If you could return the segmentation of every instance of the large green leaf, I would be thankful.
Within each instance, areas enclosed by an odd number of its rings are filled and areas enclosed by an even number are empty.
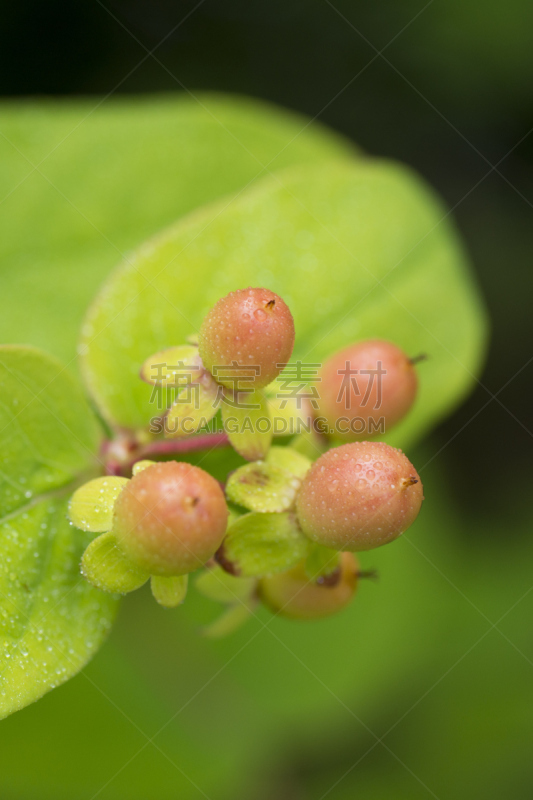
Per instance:
[[[395,433],[394,440],[404,444],[429,428],[465,395],[479,369],[485,335],[485,317],[462,250],[441,204],[416,175],[404,167],[389,162],[348,160],[276,173],[231,201],[223,200],[194,213],[139,249],[112,276],[90,310],[84,329],[84,372],[91,391],[107,419],[129,427],[145,426],[152,415],[149,402],[150,389],[138,379],[139,366],[151,352],[182,341],[197,330],[207,309],[225,292],[251,285],[265,285],[279,293],[292,308],[297,334],[293,359],[314,363],[355,339],[372,335],[392,339],[412,354],[427,353],[430,359],[419,368],[421,389],[416,407]]]
[[[99,434],[95,419],[77,385],[59,362],[32,348],[7,346],[0,348],[0,538],[2,555],[0,562],[0,718],[35,700],[79,671],[99,647],[111,624],[116,604],[115,598],[97,591],[81,578],[79,568],[80,558],[89,541],[88,535],[70,525],[66,516],[69,496],[77,482],[84,476],[95,474]]]
[[[235,194],[266,172],[262,165],[275,169],[354,151],[349,141],[316,123],[309,127],[307,119],[264,102],[246,98],[200,93],[195,101],[183,94],[114,99],[103,102],[99,99],[7,101],[1,102],[2,134],[0,138],[0,266],[3,306],[0,318],[0,341],[33,343],[68,361],[74,357],[83,313],[106,276],[122,254],[193,209],[229,193]]]

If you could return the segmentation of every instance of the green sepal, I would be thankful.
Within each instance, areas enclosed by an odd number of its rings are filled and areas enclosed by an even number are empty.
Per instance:
[[[151,590],[154,597],[159,604],[167,608],[172,608],[176,607],[184,602],[187,593],[188,583],[188,575],[172,576],[169,577],[153,575],[151,578]]]
[[[243,515],[242,509],[237,508],[229,502],[227,503],[228,511],[228,519],[227,528]]]
[[[297,435],[290,441],[290,448],[295,451],[303,455],[312,461],[314,461],[327,451],[331,444],[322,436],[318,434],[315,430],[312,429]]]
[[[165,416],[165,437],[170,438],[178,438],[190,435],[206,425],[215,415],[218,409],[220,397],[220,388],[209,373],[204,372],[198,380],[179,390],[176,395],[175,401]]]
[[[195,587],[201,594],[209,599],[223,604],[230,605],[240,604],[244,601],[250,598],[254,591],[257,581],[253,578],[245,578],[232,575],[227,572],[216,564],[213,568],[209,568],[199,574],[195,581]]]
[[[148,467],[158,462],[151,461],[153,460],[144,459],[137,462],[133,465],[132,471],[132,475],[135,476],[141,472]]]
[[[304,455],[290,447],[285,447],[275,446],[270,449],[266,460],[270,464],[276,467],[284,470],[295,477],[301,479],[305,476],[312,464],[312,461]]]
[[[239,629],[250,617],[253,613],[253,608],[240,604],[232,606],[227,609],[213,622],[202,629],[203,635],[208,638],[215,639],[222,638],[229,635]]]
[[[233,405],[228,402],[222,404],[222,418],[225,430],[232,446],[242,457],[249,461],[260,460],[266,456],[273,438],[270,414],[267,399],[263,391],[255,390],[251,392],[239,394],[239,402]]]
[[[151,385],[178,389],[197,380],[204,370],[197,347],[189,344],[166,348],[155,353],[145,360],[140,371],[140,376],[143,381]]]
[[[111,532],[101,535],[92,541],[87,548],[82,558],[81,567],[82,574],[94,587],[108,592],[125,594],[140,588],[150,578],[149,574],[136,566],[128,559],[118,545],[115,535]]]
[[[229,476],[226,486],[226,495],[233,502],[251,511],[263,513],[285,511],[293,505],[296,497],[296,490],[300,485],[299,481],[286,471],[275,466],[264,460],[242,466]]]
[[[279,385],[275,382],[266,388],[267,400],[272,423],[273,434],[275,437],[286,436],[294,436],[300,433],[309,422],[309,413],[306,411],[305,404],[303,408],[300,399],[291,397],[287,398],[275,396],[270,388]]]
[[[246,465],[234,471],[227,481],[226,490],[227,497],[233,502],[250,510],[263,513],[272,512],[281,512],[289,509],[294,503],[301,481],[311,465],[310,461],[302,455],[286,447],[271,447],[265,460]]]
[[[113,519],[113,512],[116,499],[124,487],[129,482],[127,478],[112,476],[96,478],[78,488],[70,500],[68,511],[69,518],[73,525],[81,530],[93,532],[105,532],[111,530]]]
[[[277,513],[262,513],[252,512],[243,516],[230,526],[223,543],[216,555],[216,559],[225,570],[235,575],[246,577],[261,577],[284,571],[292,567],[307,555],[308,540],[300,530],[295,516],[293,512]]]
[[[310,580],[321,582],[319,580],[332,575],[339,569],[340,563],[341,553],[335,550],[316,543],[310,543],[309,549],[305,565],[305,572]]]

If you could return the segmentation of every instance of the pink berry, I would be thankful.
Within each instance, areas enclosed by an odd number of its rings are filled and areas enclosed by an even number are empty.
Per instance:
[[[356,592],[358,580],[358,562],[352,553],[344,552],[341,557],[340,574],[334,585],[322,584],[309,580],[305,570],[305,561],[286,572],[261,579],[258,589],[259,595],[264,604],[277,614],[294,619],[316,619],[334,614],[348,604]]]
[[[201,567],[215,552],[222,542],[226,531],[228,512],[223,493],[217,481],[204,471],[187,463],[171,461],[154,464],[146,468],[133,477],[118,496],[114,511],[113,531],[121,548],[134,564],[154,575],[176,575],[188,573]]]
[[[236,391],[262,388],[274,380],[289,360],[294,346],[294,321],[289,308],[279,296],[270,290],[259,288],[234,291],[219,300],[206,316],[202,324],[199,336],[199,350],[204,365],[219,383]]]
[[[318,414],[326,419],[335,436],[345,441],[355,441],[367,439],[375,433],[384,432],[379,423],[382,419],[386,432],[407,414],[416,399],[418,382],[414,364],[402,350],[391,342],[375,339],[354,344],[333,355],[324,364],[319,374],[321,380],[318,386],[320,397]]]
[[[297,514],[302,531],[313,541],[335,549],[356,551],[372,549],[394,540],[412,524],[418,515],[423,498],[423,487],[417,472],[402,451],[380,442],[357,442],[331,449],[315,462],[303,480],[297,499]]]

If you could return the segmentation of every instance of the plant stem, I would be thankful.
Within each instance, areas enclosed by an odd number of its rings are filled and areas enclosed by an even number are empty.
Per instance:
[[[142,446],[138,450],[135,457],[135,461],[157,455],[194,452],[228,445],[229,440],[226,433],[222,432],[218,433],[209,433],[196,435],[187,439],[173,441],[169,440],[152,442]]]
[[[119,458],[115,452],[107,457],[106,466],[107,475],[119,475],[128,476],[131,472],[133,466],[137,461],[157,456],[194,452],[227,446],[229,441],[226,432],[208,433],[191,436],[186,439],[157,441],[134,445],[130,442],[123,450],[124,457],[121,452]],[[106,442],[103,449],[103,453],[108,453],[112,448],[113,442]]]

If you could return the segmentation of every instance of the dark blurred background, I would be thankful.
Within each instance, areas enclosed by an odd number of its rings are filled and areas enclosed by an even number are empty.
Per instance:
[[[533,295],[533,4],[528,0],[508,0],[506,4],[473,0],[380,0],[370,3],[342,0],[246,2],[188,2],[95,0],[66,3],[55,0],[3,0],[0,39],[0,96],[104,95],[209,90],[241,93],[263,98],[316,118],[352,138],[368,153],[404,161],[416,168],[445,198],[462,233],[489,308],[493,328],[486,369],[475,392],[463,406],[433,434],[428,453],[443,448],[444,481],[468,533],[481,547],[492,547],[504,561],[507,542],[531,537],[531,516],[524,516],[530,503],[532,479]],[[312,754],[303,747],[269,776],[257,796],[305,798],[315,784],[331,785],[354,761],[340,739]],[[390,758],[377,747],[365,762],[360,784],[331,796],[384,797],[385,777],[392,768]],[[486,797],[532,797],[533,788],[519,783],[520,789]],[[394,773],[398,788],[390,796],[412,798],[416,794]],[[456,696],[458,719],[468,691],[458,682]],[[432,725],[454,725],[436,705]],[[499,694],[497,677],[484,698]],[[440,797],[419,787],[421,797]],[[445,776],[442,763],[432,774]],[[483,569],[472,560],[470,569]],[[479,731],[485,725],[480,711]]]

